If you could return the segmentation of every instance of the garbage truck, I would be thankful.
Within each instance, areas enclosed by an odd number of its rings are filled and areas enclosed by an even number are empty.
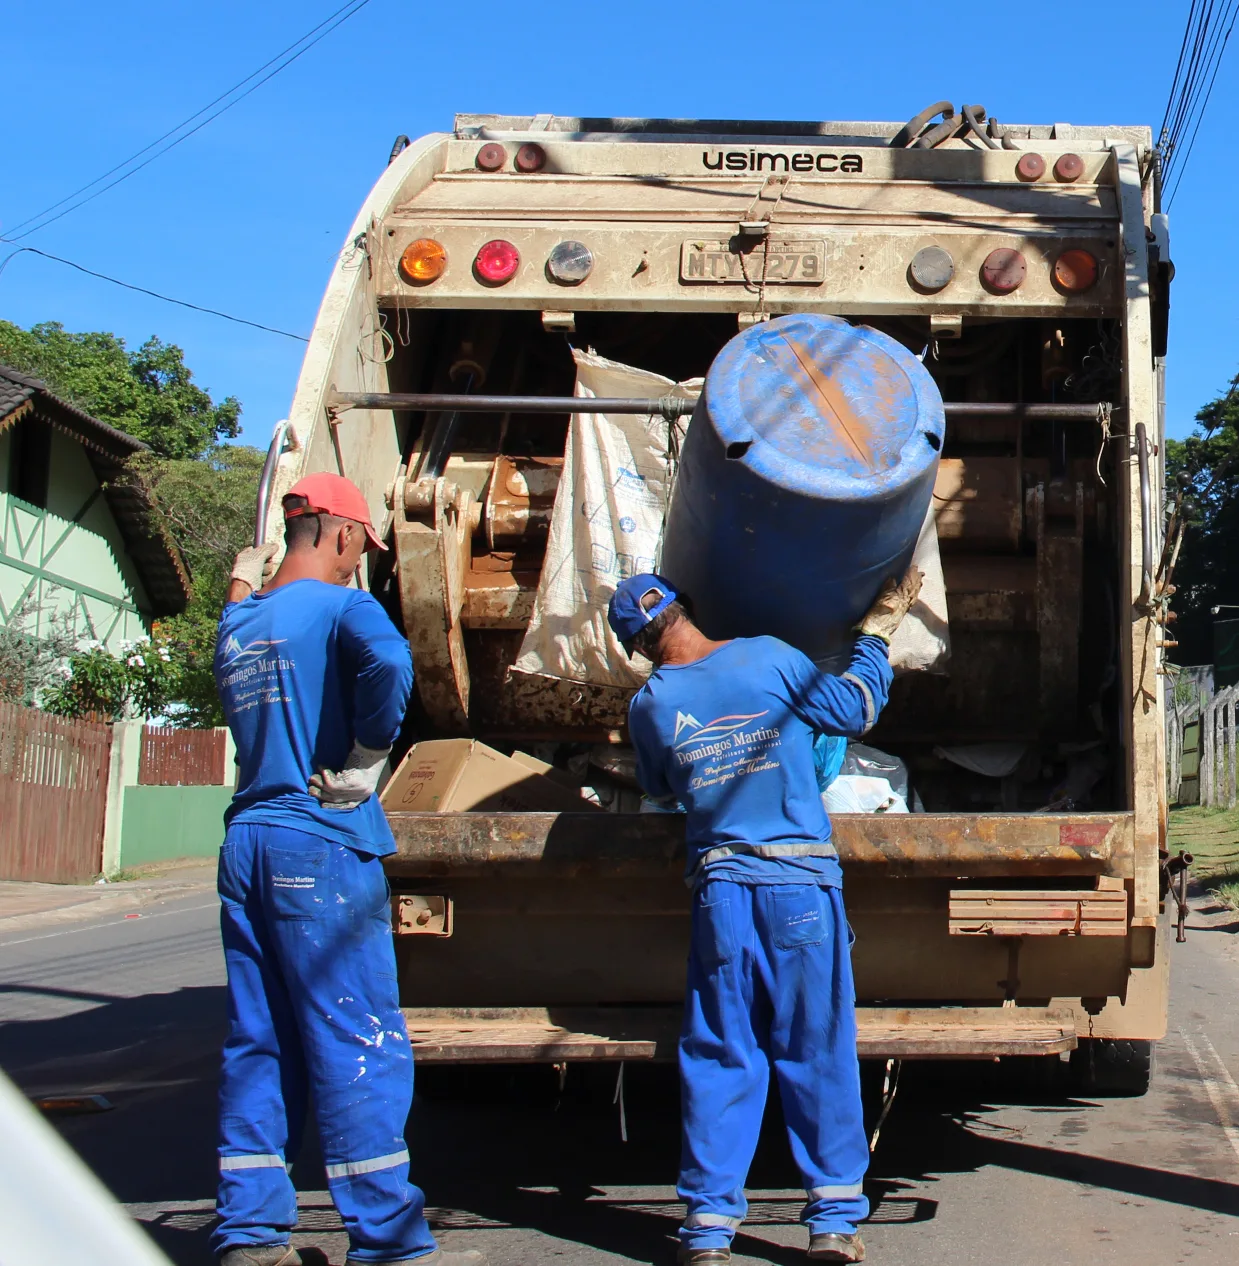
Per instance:
[[[358,575],[408,636],[417,677],[402,749],[415,744],[383,795],[399,851],[388,860],[401,995],[417,1058],[445,1063],[663,1060],[674,1057],[689,927],[682,815],[642,812],[625,720],[640,668],[606,653],[605,598],[621,575],[655,568],[704,374],[736,335],[798,315],[824,315],[919,360],[942,402],[924,539],[942,592],[920,622],[932,653],[909,657],[865,749],[887,761],[911,811],[840,814],[833,820],[852,928],[861,1056],[888,1059],[1055,1057],[1076,1064],[1096,1091],[1142,1092],[1168,1004],[1163,696],[1171,565],[1162,482],[1162,385],[1172,268],[1156,151],[1147,127],[998,124],[980,108],[940,102],[905,124],[459,115],[452,131],[398,140],[332,268],[287,421],[276,427],[260,487],[257,538],[281,542],[280,497],[305,472],[336,470],[360,485],[389,546]],[[822,535],[784,531],[767,553],[771,574],[811,576]],[[717,531],[750,531],[742,498],[716,516]],[[616,546],[631,524],[641,545]],[[628,436],[617,459],[605,437]]]

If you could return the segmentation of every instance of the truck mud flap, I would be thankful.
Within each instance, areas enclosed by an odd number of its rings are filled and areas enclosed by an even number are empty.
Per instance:
[[[666,1061],[674,1060],[680,1021],[679,1008],[405,1008],[404,1013],[416,1061],[427,1063],[514,1063],[641,1060]],[[861,1058],[959,1059],[1061,1054],[1077,1047],[1076,1026],[1071,1014],[1050,1008],[858,1008],[858,1052]]]

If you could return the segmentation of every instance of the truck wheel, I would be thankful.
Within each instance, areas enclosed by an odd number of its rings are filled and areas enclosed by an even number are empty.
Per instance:
[[[1096,1097],[1142,1096],[1148,1091],[1154,1064],[1154,1042],[1147,1040],[1119,1039],[1082,1039],[1071,1057],[1071,1069],[1074,1083],[1079,1093]]]

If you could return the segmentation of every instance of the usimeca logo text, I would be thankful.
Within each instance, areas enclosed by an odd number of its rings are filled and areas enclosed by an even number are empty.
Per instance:
[[[859,173],[863,172],[863,160],[861,155],[855,153],[842,155],[826,152],[799,152],[795,153],[777,152],[704,150],[702,156],[703,165],[707,170],[788,172]]]

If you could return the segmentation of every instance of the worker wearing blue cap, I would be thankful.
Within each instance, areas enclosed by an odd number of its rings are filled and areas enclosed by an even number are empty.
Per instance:
[[[772,1068],[777,1079],[794,1157],[809,1195],[803,1218],[810,1231],[811,1261],[860,1262],[865,1252],[857,1226],[869,1213],[862,1185],[869,1155],[862,1114],[849,931],[841,898],[841,871],[814,773],[813,744],[816,733],[859,737],[875,723],[891,683],[888,642],[919,593],[922,575],[914,566],[899,584],[889,579],[860,625],[850,665],[840,677],[823,673],[803,654],[773,636],[712,641],[691,621],[691,603],[666,578],[648,573],[623,581],[609,603],[609,624],[627,652],[649,658],[655,669],[630,704],[629,725],[641,787],[654,801],[679,802],[687,812],[688,879],[694,889],[687,995],[679,1056],[682,1086],[683,1142],[678,1192],[687,1205],[678,1260],[691,1266],[723,1266],[731,1260],[730,1244],[747,1211],[743,1188],[757,1142]]]

